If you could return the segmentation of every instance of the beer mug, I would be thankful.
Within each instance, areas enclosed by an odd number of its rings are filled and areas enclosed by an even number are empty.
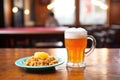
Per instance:
[[[64,35],[65,43],[65,47],[67,50],[67,58],[68,56],[67,63],[67,67],[85,67],[84,58],[85,58],[85,54],[87,54],[87,55],[93,52],[94,49],[96,44],[96,41],[94,37],[90,35],[87,35],[87,31],[83,28],[70,28],[66,30],[65,29]],[[90,49],[88,50],[90,51],[85,52],[85,48],[87,47],[87,39],[90,39],[92,41],[92,45]]]

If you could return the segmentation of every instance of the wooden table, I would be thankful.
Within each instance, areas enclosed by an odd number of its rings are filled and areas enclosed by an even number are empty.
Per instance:
[[[1,48],[0,51],[0,79],[3,80],[120,80],[120,50],[119,48],[115,49],[111,49],[103,48],[95,49],[95,50],[92,54],[87,57],[86,57],[85,61],[87,65],[85,69],[68,69],[65,64],[66,64],[66,61],[67,53],[65,48],[23,48],[11,48],[13,49],[7,48]],[[17,59],[22,58],[24,57],[33,55],[35,51],[45,51],[49,53],[50,55],[54,56],[56,55],[62,57],[65,61],[65,63],[59,66],[57,66],[56,65],[55,70],[49,72],[47,71],[43,73],[43,72],[36,73],[34,72],[28,72],[16,66],[14,63]]]
[[[30,47],[28,48],[32,47],[44,47],[43,42],[44,43],[47,44],[45,43],[52,44],[49,46],[54,47],[62,47],[65,45],[58,46],[54,45],[55,43],[60,41],[63,42],[64,36],[64,30],[68,28],[66,27],[60,27],[52,28],[36,27],[32,27],[28,28],[0,28],[0,40],[1,44],[0,47],[6,47],[4,48],[8,47],[6,48],[10,47],[8,48],[13,47],[13,48],[18,47]],[[43,46],[41,46],[41,44],[38,45],[38,43],[39,43],[41,42]],[[44,45],[46,46],[45,47],[50,47],[48,46]]]

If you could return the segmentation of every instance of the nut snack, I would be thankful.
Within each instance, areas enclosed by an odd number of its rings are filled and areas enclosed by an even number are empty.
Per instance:
[[[35,55],[29,58],[25,61],[25,65],[30,66],[47,66],[52,65],[58,63],[58,61],[59,60],[55,59],[55,57],[47,55],[49,54],[45,52],[36,52],[33,54]]]

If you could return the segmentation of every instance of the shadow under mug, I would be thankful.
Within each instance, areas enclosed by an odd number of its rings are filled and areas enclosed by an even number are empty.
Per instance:
[[[65,46],[67,50],[67,58],[68,56],[67,63],[67,67],[85,67],[86,66],[84,62],[85,55],[88,55],[92,53],[95,48],[96,44],[96,40],[92,35],[88,35],[87,37],[75,39],[69,39],[65,38]],[[90,49],[86,52],[85,51],[87,45],[87,41],[89,38],[92,42],[92,45]]]

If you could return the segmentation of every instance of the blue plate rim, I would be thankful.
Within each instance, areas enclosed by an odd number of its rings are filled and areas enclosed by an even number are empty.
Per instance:
[[[49,68],[53,67],[58,66],[64,63],[64,60],[60,57],[54,56],[58,61],[58,63],[48,66],[27,66],[23,63],[29,58],[33,56],[27,56],[29,57],[24,57],[16,60],[15,63],[16,66],[23,68],[33,68],[31,69],[42,68],[40,69],[45,68]]]

